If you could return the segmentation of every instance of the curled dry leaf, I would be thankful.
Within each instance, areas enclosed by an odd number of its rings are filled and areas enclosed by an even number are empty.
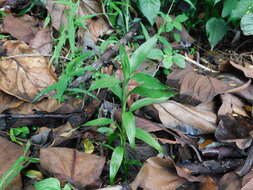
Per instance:
[[[49,65],[47,59],[41,56],[29,57],[23,56],[19,56],[14,58],[2,57],[2,60],[0,62],[0,70],[2,74],[0,76],[0,89],[7,93],[27,102],[31,102],[41,90],[51,85],[56,82],[56,77]],[[26,54],[38,54],[38,52],[27,45],[23,42],[19,41],[6,41],[0,48],[4,51],[6,51],[6,56],[12,56]]]
[[[23,155],[23,153],[22,148],[15,144],[10,142],[7,140],[1,137],[0,138],[0,145],[1,143],[0,150],[1,154],[0,159],[0,179],[6,171],[10,168],[19,157]],[[18,190],[22,189],[22,185],[21,176],[19,173],[14,179],[10,185],[5,189],[8,190]]]
[[[245,106],[245,104],[237,97],[231,94],[224,94],[222,95],[221,96],[222,104],[220,108],[219,107],[218,115],[222,115],[231,114],[235,113],[246,117],[247,116],[248,116],[244,108]]]
[[[159,114],[159,117],[165,127],[172,128],[176,128],[182,131],[187,134],[193,134],[191,135],[213,133],[216,129],[216,122],[217,118],[215,114],[210,110],[206,110],[201,104],[202,107],[196,107],[184,105],[174,101],[166,101],[168,102],[153,105],[157,110]]]
[[[83,187],[93,185],[95,186],[99,184],[98,180],[104,166],[105,162],[105,158],[96,155],[79,152],[73,149],[65,148],[49,148],[45,149],[41,149],[40,154],[40,161],[42,168],[50,172],[57,178],[62,182],[70,182],[76,186],[80,188],[85,188]]]
[[[235,62],[236,61],[231,60],[230,63],[232,66],[242,71],[246,77],[253,78],[253,65],[247,62],[246,61],[242,63],[242,65]]]
[[[247,88],[250,84],[250,81],[244,85],[237,87],[231,86],[222,81],[215,78],[198,74],[188,67],[189,68],[187,68],[183,70],[177,70],[175,71],[167,77],[167,84],[170,86],[180,86],[180,95],[185,96],[183,95],[190,96],[193,102],[194,101],[200,103],[209,102],[213,100],[213,99],[216,95],[231,92],[235,92],[240,91]]]

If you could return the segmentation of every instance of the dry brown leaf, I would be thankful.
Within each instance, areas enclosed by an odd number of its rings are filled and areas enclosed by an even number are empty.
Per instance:
[[[0,92],[0,103],[1,101],[0,109],[0,113],[1,113],[6,110],[9,109],[17,108],[17,107],[21,106],[24,102],[20,100],[1,91]]]
[[[56,82],[56,77],[49,65],[47,59],[41,56],[29,57],[31,56],[21,56],[24,54],[38,54],[38,52],[27,45],[23,42],[19,41],[6,41],[0,48],[5,51],[7,56],[11,56],[22,55],[14,58],[10,58],[2,57],[2,60],[0,62],[0,69],[1,73],[0,78],[0,89],[7,93],[16,97],[19,99],[26,101],[31,102],[41,90],[51,85]]]
[[[231,94],[223,94],[222,96],[221,94],[222,104],[220,108],[219,107],[218,115],[222,115],[231,114],[235,113],[246,117],[248,116],[245,110],[244,111],[245,104],[237,97]]]
[[[241,190],[252,190],[253,184],[253,171],[251,171],[243,177],[242,182],[242,186]],[[228,190],[230,190],[229,188]]]
[[[39,29],[38,26],[38,22],[32,17],[28,15],[24,15],[20,17],[15,17],[10,14],[5,17],[3,22],[4,24],[4,31],[10,34],[17,39],[25,42],[28,43],[34,38]]]
[[[253,78],[253,65],[246,62],[241,63],[244,65],[237,64],[234,60],[233,62],[231,59],[230,63],[232,66],[242,71],[246,77]]]
[[[202,75],[195,73],[190,67],[187,68],[183,70],[177,70],[168,76],[167,84],[170,86],[175,86],[179,85],[180,87],[180,95],[184,95],[189,96],[194,100],[192,101],[205,102],[209,102],[213,100],[213,99],[216,95],[225,93],[234,92],[240,91],[247,88],[250,84],[250,81],[243,85],[238,87],[231,86],[222,81],[212,77]]]
[[[241,189],[241,181],[240,177],[236,174],[232,172],[230,172],[228,173],[223,176],[222,177],[219,182],[219,189],[226,190],[237,190]]]
[[[137,190],[138,186],[144,189],[145,190],[174,190],[187,181],[183,178],[178,176],[172,160],[168,159],[164,159],[156,157],[153,157],[148,159],[139,172],[137,176],[131,185],[132,189],[133,190]]]
[[[202,134],[213,133],[216,129],[216,122],[217,118],[213,111],[209,110],[205,108],[198,106],[196,107],[184,105],[174,101],[169,101],[162,103],[158,104],[154,104],[154,106],[157,110],[159,114],[159,117],[165,127],[172,128],[176,128],[180,130],[181,130],[187,134],[193,134],[191,135]]]
[[[10,168],[19,157],[23,155],[23,153],[22,148],[15,144],[10,142],[7,140],[1,137],[0,138],[0,145],[1,143],[0,150],[1,154],[0,159],[0,179],[4,173]],[[12,182],[5,190],[18,190],[22,189],[22,185],[21,176],[19,173],[14,179]]]
[[[33,48],[35,49],[40,53],[45,55],[51,53],[52,51],[52,43],[51,30],[47,28],[42,28],[44,29],[39,30],[35,35],[33,39],[31,39],[29,45]]]
[[[82,39],[90,40],[94,43],[98,40],[98,37],[104,34],[109,31],[110,28],[107,21],[106,22],[106,17],[100,15],[94,18],[86,20],[84,22],[88,29],[89,30],[85,31],[82,29],[78,32],[79,35]],[[54,1],[47,1],[46,3],[46,7],[52,19],[52,25],[58,30],[60,29],[61,25],[67,25],[67,19],[65,15],[64,16],[64,11],[69,8],[68,7],[64,5],[57,3],[52,2]],[[81,17],[93,14],[96,14],[103,13],[103,10],[101,2],[97,0],[81,0],[80,3],[78,11],[78,16]],[[85,40],[84,41],[86,44]]]
[[[52,173],[56,177],[63,182],[70,182],[76,186],[80,188],[84,188],[85,186],[92,185],[97,185],[98,183],[99,177],[101,173],[105,163],[105,158],[99,156],[76,151],[75,149],[63,148],[49,148],[45,149],[41,149],[40,154],[40,161],[42,168]]]

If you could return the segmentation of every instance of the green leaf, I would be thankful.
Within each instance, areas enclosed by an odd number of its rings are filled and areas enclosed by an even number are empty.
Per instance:
[[[111,87],[108,88],[114,93],[112,94],[115,94],[121,101],[122,99],[122,89],[120,85],[121,84],[117,84]]]
[[[222,16],[223,18],[229,16],[234,8],[236,8],[238,1],[239,0],[225,0],[223,5]]]
[[[188,18],[185,14],[181,14],[179,15],[175,18],[175,22],[176,21],[180,23],[185,22]]]
[[[215,5],[222,0],[215,0],[214,5]]]
[[[141,11],[146,18],[147,18],[151,25],[155,24],[154,23],[154,21],[160,10],[160,6],[161,6],[160,0],[139,0],[139,6]]]
[[[171,67],[173,64],[173,56],[171,55],[165,55],[163,62],[164,67],[167,69],[171,68]]]
[[[85,124],[82,125],[84,126],[100,126],[107,125],[113,123],[113,120],[112,120],[108,118],[100,118],[93,120],[85,123]]]
[[[240,25],[244,35],[248,36],[249,35],[253,35],[253,13],[249,13],[251,14],[247,14],[242,17]]]
[[[118,171],[122,163],[124,155],[124,148],[119,146],[115,148],[112,154],[110,165],[110,174],[109,172],[110,177],[110,181],[111,185],[113,183],[117,173],[118,173]]]
[[[70,184],[66,184],[63,189],[64,190],[72,190],[71,185]]]
[[[155,45],[157,41],[157,36],[155,35],[144,43],[135,51],[130,59],[130,69],[131,73],[135,71],[144,61],[147,58],[150,51]]]
[[[170,32],[174,29],[174,25],[171,23],[166,23],[165,32]]]
[[[145,26],[141,23],[142,32],[146,40],[150,39],[149,33],[148,32]]]
[[[182,41],[181,40],[181,35],[179,33],[175,32],[173,34],[174,39],[178,42]]]
[[[99,133],[108,134],[108,135],[113,134],[113,130],[111,128],[107,127],[101,127],[98,129],[97,130]]]
[[[175,54],[173,57],[173,62],[178,66],[181,68],[185,68],[186,64],[185,66],[185,60],[183,56],[179,54]]]
[[[163,150],[160,144],[147,132],[139,128],[136,128],[136,138],[137,138],[148,144],[154,148],[159,152],[163,152]]]
[[[126,132],[128,139],[129,142],[131,147],[134,148],[135,146],[135,127],[136,129],[135,122],[135,118],[132,112],[124,112],[122,115],[122,125]]]
[[[170,97],[164,97],[160,98],[145,98],[138,100],[131,105],[130,110],[132,112],[137,110],[141,108],[142,107],[150,105],[156,103],[160,103],[165,101]],[[173,96],[172,93],[171,95]]]
[[[196,8],[192,2],[190,1],[192,0],[183,0],[190,5],[193,9],[197,9]]]
[[[151,49],[150,53],[149,53],[147,58],[155,60],[161,60],[163,58],[163,54],[162,50],[161,50],[157,48],[153,48],[155,49]]]
[[[119,51],[120,55],[120,59],[122,67],[123,75],[124,73],[124,78],[128,79],[127,78],[129,77],[130,73],[130,64],[128,56],[126,51],[124,47],[122,46],[121,46]]]
[[[232,10],[231,17],[234,20],[242,18],[247,12],[251,10],[252,12],[253,1],[251,0],[240,0],[237,4],[236,8]]]
[[[168,86],[167,86],[162,83],[157,79],[147,74],[143,73],[139,73],[135,74],[132,78],[134,80],[141,85],[141,86],[150,88],[155,89],[164,90],[168,89]]]
[[[35,183],[35,189],[38,190],[61,190],[61,188],[59,180],[55,178],[49,178],[45,179],[39,182]]]
[[[173,20],[173,25],[177,30],[182,31],[182,24],[180,22],[174,21]]]
[[[164,90],[162,89],[155,89],[151,87],[151,88],[146,87],[142,86],[139,86],[135,88],[130,92],[133,94],[138,94],[145,97],[155,98],[170,97],[174,95],[175,95],[175,93],[171,91],[169,91],[169,89]]]
[[[114,77],[112,76],[106,75],[101,78],[97,80],[92,83],[89,89],[89,91],[95,90],[101,88],[107,88],[112,87],[120,83],[120,81]]]
[[[208,37],[209,35],[208,39],[211,45],[211,49],[213,49],[217,44],[225,35],[227,32],[227,26],[226,22],[222,19],[212,18],[210,18],[206,24],[206,29]]]

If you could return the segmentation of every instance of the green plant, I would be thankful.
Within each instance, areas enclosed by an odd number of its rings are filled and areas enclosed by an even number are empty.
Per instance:
[[[107,88],[113,92],[118,97],[121,102],[122,113],[121,114],[122,123],[119,125],[113,120],[106,118],[101,118],[85,123],[84,126],[102,126],[111,124],[117,128],[117,131],[113,131],[109,128],[103,127],[98,130],[101,132],[107,133],[109,144],[116,140],[118,136],[121,144],[115,147],[106,146],[113,150],[110,166],[110,182],[113,183],[115,177],[121,165],[125,166],[127,162],[127,155],[125,151],[127,140],[131,147],[135,148],[135,138],[142,140],[160,152],[164,151],[159,144],[150,134],[139,128],[136,128],[135,123],[135,117],[133,113],[136,110],[148,105],[155,103],[164,101],[174,95],[171,89],[150,75],[143,73],[136,73],[136,71],[146,58],[157,42],[159,35],[155,35],[142,44],[132,55],[130,60],[125,50],[122,46],[120,49],[120,59],[122,67],[123,79],[119,80],[113,76],[101,74],[99,79],[95,80],[90,86],[89,91],[95,90],[101,88]],[[127,99],[132,94],[138,94],[146,98],[138,100],[129,107],[127,107]],[[130,80],[136,81],[139,85],[132,90],[129,90],[129,84]]]
[[[26,139],[30,133],[30,131],[28,127],[24,126],[25,127],[11,128],[10,131],[10,135],[11,141],[17,143],[21,145],[23,145],[23,143],[19,141],[18,141],[16,137],[23,138],[21,139]]]
[[[31,163],[38,163],[38,159],[34,158],[30,158],[28,155],[28,151],[29,151],[31,145],[29,140],[24,149],[24,154],[18,158],[12,166],[5,172],[0,180],[0,190],[4,190],[13,180],[21,171],[21,170],[25,168]]]
[[[36,183],[35,184],[35,189],[38,190],[72,190],[72,188],[70,184],[66,184],[63,189],[62,187],[61,189],[61,186],[60,181],[56,178],[49,178],[45,179]]]

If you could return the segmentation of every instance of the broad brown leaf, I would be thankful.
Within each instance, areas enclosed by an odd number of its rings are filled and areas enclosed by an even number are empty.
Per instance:
[[[56,177],[63,182],[70,182],[76,186],[80,188],[84,188],[85,186],[98,184],[98,180],[104,166],[105,162],[105,158],[96,155],[83,153],[84,152],[79,152],[73,149],[65,148],[48,148],[46,149],[41,149],[40,154],[40,162],[42,167],[46,170],[50,172]]]
[[[2,91],[0,91],[0,103],[1,101],[0,109],[0,113],[1,113],[6,110],[9,109],[17,108],[17,107],[21,106],[24,102],[14,97],[7,94]]]
[[[241,181],[240,177],[236,174],[232,172],[230,172],[228,173],[223,176],[222,177],[219,182],[219,189],[226,190],[237,190],[241,189]]]
[[[231,60],[230,63],[232,66],[242,71],[246,77],[253,78],[253,65],[249,63],[246,62],[246,61],[242,63],[242,65],[235,62],[236,61]]]
[[[32,48],[36,49],[39,53],[44,54],[42,55],[48,54],[52,52],[52,43],[51,30],[47,28],[42,28],[44,29],[40,29],[35,35],[33,39],[31,39],[29,44]]]
[[[159,117],[165,127],[172,128],[176,128],[183,131],[184,133],[189,134],[195,135],[198,134],[203,134],[212,133],[215,131],[216,127],[216,122],[217,118],[215,114],[214,114],[212,110],[205,108],[201,105],[203,107],[196,107],[184,105],[174,101],[166,101],[168,102],[158,104],[154,104],[154,106],[157,110],[159,114]]]
[[[1,154],[0,159],[0,179],[3,175],[14,163],[23,153],[22,148],[15,144],[10,142],[7,140],[1,137],[0,138],[0,145],[1,143],[0,150]],[[22,185],[21,176],[19,173],[14,179],[12,182],[5,190],[18,190],[22,189]]]
[[[6,56],[18,56],[13,58],[3,57],[0,61],[0,73],[1,71],[0,80],[0,89],[7,93],[16,97],[19,99],[26,101],[31,102],[40,91],[56,82],[56,77],[49,65],[47,59],[41,56],[33,56],[35,57],[27,56],[23,56],[23,54],[38,54],[38,52],[27,45],[23,42],[19,41],[6,41],[0,48],[2,51],[6,51]]]
[[[192,101],[198,101],[198,103],[205,102],[210,102],[216,95],[225,93],[232,92],[240,91],[247,88],[250,84],[250,81],[247,83],[241,86],[237,87],[231,86],[222,81],[215,78],[198,74],[191,69],[193,68],[187,68],[183,70],[177,70],[168,76],[167,84],[170,86],[179,86],[180,88],[180,95],[184,95],[192,97]]]

